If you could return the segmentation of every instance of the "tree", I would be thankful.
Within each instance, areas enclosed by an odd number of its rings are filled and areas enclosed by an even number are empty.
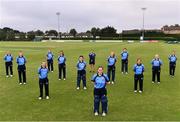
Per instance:
[[[5,41],[6,39],[6,33],[2,30],[4,29],[0,29],[0,41]]]
[[[20,32],[19,35],[19,39],[22,41],[26,40],[26,33],[22,32]]]
[[[89,30],[87,30],[86,33],[91,33],[91,31]]]
[[[72,36],[75,37],[77,33],[76,29],[71,29],[70,32],[70,34],[74,35]]]
[[[33,40],[35,39],[35,32],[34,31],[31,31],[27,32],[27,38],[32,41]]]
[[[13,30],[15,34],[19,34],[21,32],[18,30]]]
[[[1,34],[0,35],[1,35],[0,38],[1,38],[1,40],[5,40],[6,41],[7,40],[7,41],[14,40],[15,39],[15,33],[14,33],[14,30],[8,27],[4,27],[3,29],[1,29]],[[1,34],[2,34],[2,35]]]
[[[93,27],[91,30],[91,34],[93,35],[93,38],[96,38],[96,36],[100,36],[100,29],[98,28]]]
[[[117,35],[116,31],[117,33],[117,31],[114,27],[108,26],[106,27],[101,29],[100,36],[105,37],[116,37]]]
[[[6,39],[7,41],[11,41],[15,40],[15,34],[13,30],[9,31],[7,31],[6,34]]]
[[[8,27],[4,27],[3,30],[5,32],[12,31],[14,30]]]
[[[36,30],[38,31],[35,31],[35,35],[38,36],[44,36],[44,32],[40,30]]]
[[[50,31],[45,31],[45,34],[48,36],[56,36],[57,37],[58,36],[58,32],[55,30],[48,30]]]

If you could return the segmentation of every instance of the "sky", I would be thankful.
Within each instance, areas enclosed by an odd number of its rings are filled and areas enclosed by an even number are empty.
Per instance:
[[[81,32],[89,30],[93,27],[99,27],[101,28],[109,25],[115,27],[119,33],[123,30],[138,29],[142,28],[143,13],[141,9],[144,7],[148,9],[145,12],[145,29],[160,29],[162,26],[167,25],[180,24],[180,0],[0,0],[0,28],[5,27],[9,27],[23,31],[38,30],[36,29],[44,30],[42,31],[53,29],[58,30],[58,21],[57,17],[56,12],[60,12],[60,31],[64,32],[68,32],[71,28],[75,28],[79,32]]]

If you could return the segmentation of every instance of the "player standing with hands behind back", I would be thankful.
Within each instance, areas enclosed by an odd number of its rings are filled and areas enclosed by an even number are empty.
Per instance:
[[[80,83],[82,79],[83,85],[83,89],[86,90],[87,89],[86,84],[86,61],[85,63],[84,58],[81,54],[79,57],[79,60],[76,66],[77,68],[77,88],[75,89],[79,90],[80,88]]]
[[[48,70],[46,62],[42,62],[42,63],[39,69],[38,68],[39,80],[39,84],[40,94],[39,99],[40,101],[43,97],[43,88],[45,85],[45,93],[46,99],[49,99],[49,87],[48,72],[50,70]]]
[[[135,94],[137,91],[138,81],[139,83],[139,93],[142,93],[143,91],[143,83],[144,75],[143,77],[144,69],[144,65],[142,63],[141,59],[139,58],[138,57],[137,62],[134,66],[133,71],[134,69],[134,90]]]
[[[112,84],[114,84],[115,78],[115,67],[116,69],[115,65],[117,61],[117,59],[114,52],[111,52],[111,55],[109,56],[107,60],[108,62],[108,69],[107,74],[110,81],[111,77],[111,72],[112,74]]]
[[[169,75],[172,77],[174,77],[175,73],[176,64],[177,58],[175,54],[175,51],[173,51],[171,55],[169,57]]]
[[[22,76],[23,78],[23,84],[26,84],[26,64],[25,66],[26,62],[27,62],[25,57],[24,56],[22,50],[21,52],[20,50],[19,55],[16,59],[17,65],[18,63],[18,67],[17,70],[18,68],[19,82],[20,86],[22,83]]]
[[[121,71],[123,75],[124,73],[128,74],[128,57],[129,55],[126,48],[125,47],[121,53]]]
[[[160,59],[158,54],[156,54],[154,59],[153,59],[151,63],[152,65],[152,83],[155,83],[155,78],[157,75],[157,83],[160,84],[160,75],[162,62],[161,59]]]
[[[61,50],[58,58],[58,62],[59,76],[59,80],[61,80],[62,78],[62,72],[63,74],[63,78],[65,81],[66,79],[66,57],[64,56],[64,52],[62,51]]]
[[[49,48],[47,55],[45,56],[47,56],[48,70],[52,72],[53,72],[54,69],[53,64],[53,58],[54,56],[50,49]]]
[[[94,72],[95,68],[94,65],[95,67],[95,60],[96,54],[92,51],[93,52],[89,53],[89,62],[90,68],[90,72]]]
[[[4,57],[5,64],[6,70],[6,77],[9,77],[9,68],[10,70],[10,77],[14,76],[13,75],[13,56],[12,55],[8,50],[6,54]]]

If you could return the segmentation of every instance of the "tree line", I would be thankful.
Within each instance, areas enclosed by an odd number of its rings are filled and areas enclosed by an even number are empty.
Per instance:
[[[37,37],[45,38],[50,37],[59,38],[57,37],[61,38],[61,36],[65,33],[59,32],[58,32],[55,30],[47,30],[44,32],[40,30],[24,32],[18,30],[14,30],[14,29],[7,27],[3,27],[5,28],[0,28],[0,41],[31,41],[35,39]],[[83,33],[90,33],[94,39],[95,38],[98,36],[103,37],[117,37],[118,35],[117,31],[114,27],[110,26],[106,26],[108,27],[100,28],[102,29],[94,27],[92,29],[88,30],[85,32]],[[70,30],[68,34],[73,36],[75,38],[78,33],[76,29],[74,28],[70,29]]]
[[[67,39],[98,39],[107,40],[105,39],[114,40],[139,40],[139,38],[142,34],[141,30],[138,30],[134,33],[127,33],[123,31],[121,32],[123,33],[117,33],[117,29],[111,26],[107,26],[103,28],[94,27],[89,30],[85,31],[87,32],[82,32],[80,33],[91,35],[89,36],[84,38],[80,36],[77,35],[80,34],[75,28],[70,29],[70,30],[68,33],[58,32],[55,30],[47,30],[43,32],[42,30],[31,31],[25,32],[13,29],[8,27],[0,28],[0,41],[39,41],[43,39],[62,39],[60,38]],[[180,40],[180,34],[165,34],[161,31],[145,31],[145,39],[148,40]],[[63,38],[64,35],[66,35],[67,36]],[[100,38],[97,38],[98,37]]]

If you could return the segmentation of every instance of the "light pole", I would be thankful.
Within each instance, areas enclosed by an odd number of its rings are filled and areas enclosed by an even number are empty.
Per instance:
[[[57,12],[56,15],[57,15],[58,27],[58,37],[60,40],[60,25],[59,21],[60,17],[60,12]]]
[[[143,19],[142,32],[142,40],[144,40],[144,32],[145,34],[144,24],[145,16],[144,18],[145,10],[148,8],[141,8],[141,9],[143,13]]]
[[[0,28],[4,28],[2,26],[2,16],[1,13],[2,15],[1,9],[0,7]]]

